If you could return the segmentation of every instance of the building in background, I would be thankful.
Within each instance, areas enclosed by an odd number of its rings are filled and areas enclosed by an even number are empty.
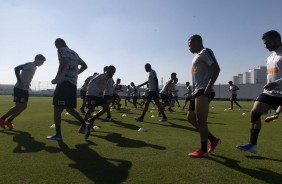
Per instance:
[[[266,66],[258,66],[257,68],[251,69],[243,74],[238,74],[237,76],[233,76],[233,83],[236,84],[265,84],[267,80],[266,70]]]

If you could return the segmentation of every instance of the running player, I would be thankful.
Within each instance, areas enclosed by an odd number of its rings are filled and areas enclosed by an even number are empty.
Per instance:
[[[4,130],[6,125],[7,126],[9,127],[7,128],[14,129],[14,125],[13,125],[12,121],[27,108],[27,106],[29,95],[30,84],[37,68],[38,67],[42,65],[45,61],[46,60],[44,56],[40,54],[38,54],[37,56],[36,54],[34,61],[15,67],[15,73],[17,80],[17,82],[14,87],[14,98],[15,106],[14,106],[5,114],[0,118],[0,125]]]
[[[159,101],[159,91],[157,74],[156,74],[155,70],[152,69],[150,64],[149,63],[145,64],[145,71],[149,73],[148,81],[145,82],[137,86],[137,88],[139,88],[144,85],[149,84],[149,93],[146,100],[143,110],[142,114],[140,117],[136,117],[135,120],[142,123],[145,115],[148,110],[149,105],[152,100],[154,100],[156,105],[157,105],[162,115],[162,119],[159,121],[165,122],[163,121],[167,121],[167,118],[163,110],[163,108],[160,102]]]
[[[232,81],[229,81],[229,91],[231,95],[230,99],[231,105],[232,106],[228,109],[233,110],[233,103],[235,103],[239,108],[240,111],[242,108],[241,104],[240,106],[239,103],[237,101],[237,90],[239,90],[239,88],[235,85],[234,85]]]

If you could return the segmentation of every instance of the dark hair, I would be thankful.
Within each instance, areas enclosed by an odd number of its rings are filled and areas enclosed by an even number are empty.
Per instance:
[[[170,74],[172,75],[170,76],[174,76],[178,75],[174,72]]]
[[[198,39],[201,43],[202,41],[202,37],[200,35],[196,34],[194,35],[193,35],[187,40],[191,40]]]
[[[269,37],[273,39],[274,39],[278,38],[279,40],[280,41],[281,41],[281,37],[279,33],[277,31],[273,30],[272,30],[270,31],[269,31],[263,34],[262,39],[266,39],[264,38]]]
[[[38,60],[36,59],[40,60],[44,60],[45,62],[46,58],[41,54],[39,54],[35,56],[35,60]]]
[[[107,71],[108,67],[109,66],[106,66],[103,68],[104,72]]]
[[[67,47],[67,46],[64,40],[60,38],[58,38],[55,40],[55,44],[56,46]]]
[[[109,70],[116,70],[116,69],[113,65],[109,65],[107,68],[107,72]]]
[[[151,68],[151,66],[148,62],[146,65],[145,63],[145,67],[147,67]]]
[[[228,83],[233,83],[233,81],[229,81]]]

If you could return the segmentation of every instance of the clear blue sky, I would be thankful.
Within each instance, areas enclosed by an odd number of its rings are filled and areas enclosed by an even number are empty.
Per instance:
[[[30,0],[1,0],[0,5],[1,38],[0,45],[1,53],[0,84],[13,84],[17,81],[14,72],[14,66],[33,61],[34,56],[39,53],[43,54],[47,59],[43,66],[39,67],[32,81],[50,81],[55,77],[58,66],[57,53],[54,44],[55,39],[59,37],[64,39],[69,47],[77,52],[89,67],[84,73],[79,76],[80,85],[85,78],[95,72],[102,72],[103,66],[112,64],[118,69],[114,78],[121,78],[123,85],[132,82],[139,84],[146,81],[148,76],[144,69],[144,64],[149,62],[156,71],[160,81],[163,76],[165,82],[169,77],[171,72],[177,72],[180,84],[191,80],[191,62],[193,55],[187,50],[187,38],[194,34],[200,34],[203,38],[205,47],[212,48],[219,62],[221,72],[216,83],[226,84],[233,76],[260,65],[265,65],[266,57],[270,54],[264,47],[261,37],[264,32],[274,29],[282,34],[281,8],[282,4],[281,0],[160,0],[50,0],[46,1]]]

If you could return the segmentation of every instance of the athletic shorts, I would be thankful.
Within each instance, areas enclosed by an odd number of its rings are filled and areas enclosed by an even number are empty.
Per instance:
[[[169,95],[165,95],[161,93],[160,92],[160,96],[163,102],[168,103],[170,99]]]
[[[195,99],[200,96],[204,95],[205,89],[200,89],[198,92],[193,95],[191,100],[190,101],[189,108],[188,106],[188,111],[195,111]],[[210,102],[211,100],[211,95],[208,96],[209,100]]]
[[[87,108],[101,106],[106,103],[105,102],[105,101],[103,97],[91,96],[87,95],[86,100],[86,106]]]
[[[131,98],[129,97],[124,97],[126,98],[124,99],[129,101]]]
[[[114,101],[118,99],[119,98],[120,98],[118,94],[113,94],[113,99]]]
[[[147,98],[147,99],[152,100],[160,99],[159,98],[159,96],[157,92],[155,91],[149,91]]]
[[[185,101],[187,102],[191,100],[192,98],[192,96],[188,96],[190,97],[186,97]]]
[[[25,103],[23,102],[28,102],[29,96],[29,92],[26,90],[20,89],[16,87],[14,87],[14,96],[13,94],[14,98],[14,102]]]
[[[111,104],[109,103],[113,102],[113,96],[108,95],[104,95],[104,103],[106,103]]]
[[[178,96],[174,96],[174,99],[177,100],[178,100]]]
[[[133,101],[134,103],[137,102],[138,98],[138,96],[133,96],[132,99],[133,97]]]
[[[273,110],[275,110],[279,107],[277,106],[281,106],[282,104],[282,97],[277,97],[273,96],[263,93],[262,93],[257,97],[256,101],[267,104],[272,107]]]
[[[77,86],[72,83],[68,81],[63,81],[62,83],[58,83],[54,92],[53,99],[53,104],[54,106],[58,106],[66,108],[76,108],[77,104]]]
[[[231,98],[232,100],[236,100],[237,98],[237,94],[232,94]]]
[[[86,92],[88,91],[80,90],[80,93],[81,99],[86,99]]]

